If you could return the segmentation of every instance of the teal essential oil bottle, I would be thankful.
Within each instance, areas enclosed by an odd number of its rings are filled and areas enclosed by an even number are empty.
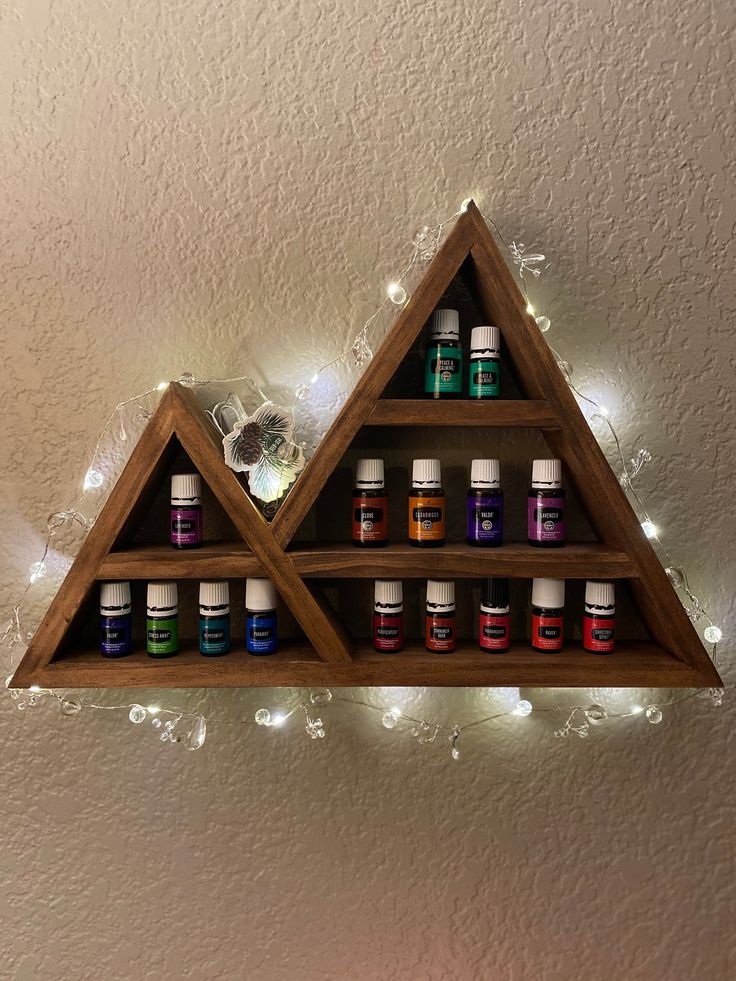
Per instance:
[[[245,604],[246,608],[246,646],[248,653],[255,655],[268,655],[276,653],[278,646],[277,611],[277,594],[275,588],[268,578],[249,578],[246,582]]]
[[[153,658],[167,658],[177,655],[179,648],[179,630],[177,584],[173,582],[150,582],[147,591],[147,654]]]
[[[425,376],[424,391],[426,397],[437,399],[456,399],[462,396],[462,350],[459,333],[459,311],[448,309],[438,309],[432,314],[430,336],[425,353]]]
[[[230,652],[230,624],[229,583],[220,581],[213,582],[201,582],[199,593],[199,651],[204,656],[210,657],[226,655]]]
[[[471,348],[469,370],[468,397],[475,399],[497,399],[500,394],[500,333],[498,328],[494,326],[479,326],[474,328],[471,333]]]

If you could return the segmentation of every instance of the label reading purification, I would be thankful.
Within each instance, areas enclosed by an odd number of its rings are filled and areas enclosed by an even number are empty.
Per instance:
[[[178,648],[178,616],[168,619],[159,619],[147,618],[147,650],[149,654],[162,655],[177,653]]]
[[[213,655],[227,654],[230,649],[230,620],[228,615],[221,617],[200,617],[199,647],[202,654]]]
[[[131,616],[127,615],[118,617],[101,616],[100,649],[102,654],[108,656],[122,656],[131,652]]]
[[[177,508],[171,507],[171,544],[176,545],[196,545],[202,542],[202,511],[198,509]]]
[[[425,379],[425,394],[460,394],[462,390],[462,352],[460,347],[449,347],[440,343],[431,347],[426,356]]]
[[[583,646],[588,651],[596,653],[612,653],[614,649],[615,620],[611,617],[600,618],[586,614],[583,619]]]
[[[467,500],[467,539],[476,542],[501,544],[503,537],[503,498],[490,495],[479,498],[470,496]]]
[[[565,538],[564,497],[550,497],[546,498],[529,497],[528,502],[528,539],[539,542],[564,542]]]
[[[377,651],[388,652],[396,652],[401,650],[403,645],[403,614],[390,615],[375,613],[373,620],[373,635],[374,647]]]
[[[479,359],[470,361],[469,384],[469,397],[479,397],[494,398],[500,395],[499,375],[499,362],[492,359]]]
[[[277,618],[275,612],[255,615],[248,613],[246,624],[246,647],[249,653],[258,654],[269,654],[277,651]]]

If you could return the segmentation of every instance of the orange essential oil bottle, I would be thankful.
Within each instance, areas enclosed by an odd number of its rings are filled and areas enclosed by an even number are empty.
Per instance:
[[[385,488],[384,475],[384,462],[380,459],[362,459],[357,462],[355,487],[352,494],[352,541],[354,545],[365,547],[382,547],[388,544],[388,499]]]
[[[586,651],[597,654],[609,654],[613,652],[615,647],[615,588],[612,582],[587,581],[585,595],[585,606],[583,624],[583,646]]]
[[[436,459],[413,460],[412,475],[412,486],[409,493],[408,504],[408,534],[410,544],[419,547],[437,547],[445,545],[445,496],[441,484],[441,472],[440,461]]]
[[[544,653],[559,652],[563,647],[563,621],[565,586],[564,580],[538,578],[533,580],[532,595],[532,618],[531,645],[534,650]]]
[[[455,583],[451,581],[444,581],[428,580],[427,588],[425,624],[425,646],[430,652],[445,653],[454,652],[456,645],[455,606]]]

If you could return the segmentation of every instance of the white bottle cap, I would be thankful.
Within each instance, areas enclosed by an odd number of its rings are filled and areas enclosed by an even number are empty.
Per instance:
[[[171,482],[171,502],[199,503],[201,494],[201,476],[196,472],[195,474],[180,474],[172,475]]]
[[[587,581],[585,592],[585,608],[587,612],[602,612],[611,613],[615,612],[615,588],[613,582]]]
[[[565,588],[565,580],[542,578],[535,578],[533,581],[532,592],[532,606],[546,609],[562,609],[564,606]]]
[[[412,474],[412,486],[437,488],[441,487],[441,467],[439,459],[419,459],[413,461]]]
[[[100,613],[124,615],[131,611],[131,594],[129,582],[106,582],[101,584],[100,591]]]
[[[147,590],[147,612],[150,614],[156,614],[175,613],[177,610],[178,599],[177,594],[177,584],[174,582],[149,582]]]
[[[216,608],[220,612],[224,614],[229,612],[229,583],[226,581],[204,581],[200,583],[199,594],[199,598],[200,612],[206,609],[209,610]]]
[[[356,472],[356,488],[377,489],[384,487],[384,461],[381,459],[361,459],[357,461]]]
[[[561,461],[558,459],[538,459],[533,461],[532,470],[532,487],[541,489],[561,486]]]
[[[436,612],[449,611],[455,609],[455,585],[454,581],[445,581],[427,580],[427,595],[426,599],[428,611],[431,606],[431,612]]]
[[[432,313],[430,333],[433,340],[438,339],[459,340],[459,314],[457,310],[451,309],[437,309]]]
[[[479,488],[488,487],[500,487],[500,470],[499,461],[494,459],[473,459],[471,465],[471,486]]]
[[[376,580],[374,586],[374,601],[375,609],[379,612],[400,612],[403,607],[403,595],[402,582],[399,580]]]
[[[471,354],[478,352],[489,352],[495,355],[500,354],[500,332],[498,327],[494,326],[479,326],[472,329],[471,334]]]
[[[253,612],[260,612],[269,611],[275,609],[277,605],[277,592],[270,579],[264,578],[249,578],[246,580],[245,603],[246,610]]]

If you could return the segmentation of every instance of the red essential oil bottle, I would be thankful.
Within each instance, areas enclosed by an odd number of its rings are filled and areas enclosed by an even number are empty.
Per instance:
[[[587,581],[585,595],[585,609],[583,623],[583,646],[586,651],[598,654],[608,654],[614,652],[615,642],[614,638],[615,628],[615,588],[612,582]]]
[[[374,588],[374,608],[372,629],[374,649],[378,652],[395,653],[402,650],[404,637],[403,622],[403,594],[401,581],[383,580],[376,580]]]
[[[385,488],[383,459],[362,459],[357,462],[356,473],[356,485],[352,495],[352,541],[354,545],[365,547],[380,547],[388,544],[388,499]]]
[[[425,622],[425,646],[430,652],[447,653],[455,651],[456,641],[455,610],[455,583],[451,581],[442,581],[428,580],[427,585],[426,611]]]
[[[533,649],[545,653],[559,652],[563,646],[563,620],[565,585],[564,580],[539,578],[533,580],[532,595],[532,617],[531,644]]]
[[[510,647],[510,616],[508,579],[500,578],[489,578],[484,582],[480,610],[479,635],[479,645],[483,651],[498,653],[503,653],[508,651]]]

